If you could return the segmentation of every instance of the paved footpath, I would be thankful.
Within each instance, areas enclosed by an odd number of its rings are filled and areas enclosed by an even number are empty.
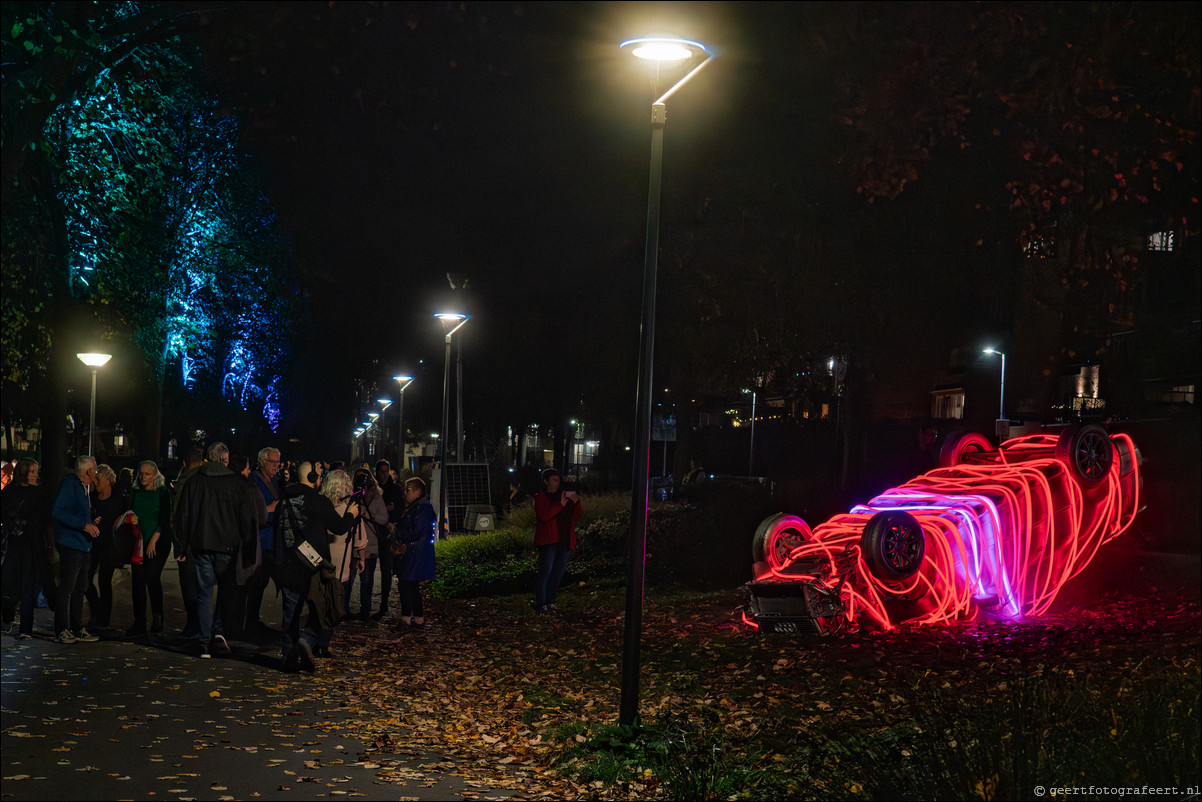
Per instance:
[[[228,658],[200,659],[172,635],[182,628],[183,614],[173,560],[164,575],[168,610],[165,633],[130,640],[116,629],[95,643],[59,644],[52,640],[53,613],[45,609],[36,610],[34,639],[21,641],[6,633],[0,642],[2,729],[0,733],[0,798],[21,800],[220,799],[322,799],[348,797],[404,800],[505,799],[508,792],[491,790],[450,773],[456,766],[436,754],[362,759],[370,744],[353,732],[340,732],[336,714],[290,705],[290,691],[312,681],[309,677],[278,672],[278,639],[269,636],[261,642],[231,642],[235,653]],[[128,568],[115,577],[116,608],[112,620],[123,627],[131,620]],[[263,621],[278,621],[279,605],[269,589],[264,601]]]

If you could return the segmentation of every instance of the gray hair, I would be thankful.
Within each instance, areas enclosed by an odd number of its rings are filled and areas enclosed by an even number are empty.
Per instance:
[[[261,466],[273,452],[278,457],[281,453],[279,449],[272,447],[265,447],[259,451],[257,457],[257,464]]]
[[[116,472],[107,464],[99,464],[96,470],[98,476],[105,476],[111,484],[115,484],[117,480]]]
[[[222,462],[224,457],[228,457],[230,452],[227,446],[221,442],[215,442],[208,447],[207,457],[210,462]]]
[[[86,473],[89,467],[93,467],[96,465],[96,461],[94,457],[87,455],[82,455],[77,458],[75,465],[75,474],[80,475]]]
[[[320,492],[337,505],[353,492],[353,486],[351,478],[344,470],[336,469],[328,473],[324,478]]]

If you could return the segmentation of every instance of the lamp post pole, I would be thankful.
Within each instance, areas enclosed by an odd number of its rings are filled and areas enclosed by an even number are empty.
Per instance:
[[[111,358],[111,354],[91,353],[78,353],[77,358],[91,369],[90,424],[89,422],[88,455],[95,457],[94,442],[95,438],[96,416],[97,382],[98,368],[107,363]]]
[[[706,58],[652,104],[652,129],[641,328],[641,341],[636,410],[636,439],[627,568],[622,683],[619,719],[621,724],[633,724],[638,714],[642,609],[645,581],[645,563],[651,439],[651,413],[659,233],[663,137],[666,115],[666,100],[711,60],[712,56],[703,45],[685,40],[662,38],[645,38],[623,42],[621,48],[630,47],[635,56],[656,61],[682,61],[698,52],[706,53]]]
[[[470,319],[462,313],[440,313],[435,316],[442,322],[445,330],[445,347],[442,424],[437,451],[436,467],[439,472],[439,507],[440,517],[439,536],[449,533],[447,509],[444,465],[445,467],[447,435],[449,424],[449,390],[452,336]]]
[[[984,353],[999,355],[1001,360],[1000,388],[999,397],[999,415],[995,427],[995,434],[999,441],[1009,438],[1009,422],[1005,415],[1004,408],[1005,386],[1005,367],[1006,357],[1005,353],[992,348],[985,348]]]
[[[405,444],[405,434],[403,424],[403,413],[404,393],[407,388],[413,381],[413,377],[405,375],[398,375],[393,378],[400,384],[398,403],[398,426],[399,459],[401,466],[407,468],[407,460]]]

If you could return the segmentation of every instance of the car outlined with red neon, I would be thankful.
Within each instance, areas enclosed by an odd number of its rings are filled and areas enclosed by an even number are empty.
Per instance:
[[[901,623],[935,624],[985,615],[1014,618],[1046,612],[1064,584],[1088,565],[1101,546],[1127,529],[1140,509],[1140,454],[1127,434],[1109,434],[1098,424],[1072,426],[1057,435],[1040,433],[1013,438],[995,448],[982,434],[963,433],[947,438],[940,452],[940,466],[812,529],[799,517],[782,513],[764,519],[753,540],[754,580],[748,584],[750,605],[744,621],[766,632],[836,633],[862,626],[890,629]]]

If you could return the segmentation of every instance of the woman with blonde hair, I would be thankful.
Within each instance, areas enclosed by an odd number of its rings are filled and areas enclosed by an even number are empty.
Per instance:
[[[141,564],[131,566],[134,621],[126,634],[131,637],[147,633],[146,602],[148,594],[151,608],[150,632],[157,633],[163,630],[164,603],[162,581],[162,572],[171,550],[170,524],[171,514],[170,492],[155,461],[147,460],[140,463],[130,498],[131,508],[135,515],[131,523],[139,527],[143,540],[143,560]]]
[[[338,580],[342,583],[348,608],[353,578],[364,569],[367,544],[367,535],[362,526],[354,526],[348,534],[333,536],[330,544],[331,562],[338,568]],[[350,502],[350,498],[354,492],[352,479],[346,471],[336,468],[325,476],[320,491],[325,496],[330,499],[339,515],[344,514]]]

